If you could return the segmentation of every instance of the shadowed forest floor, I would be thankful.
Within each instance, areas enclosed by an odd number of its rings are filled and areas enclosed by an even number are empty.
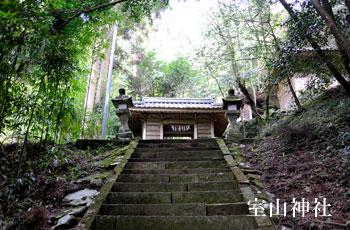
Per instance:
[[[108,176],[111,175],[115,166],[121,159],[127,148],[113,145],[92,149],[83,150],[75,148],[74,144],[62,145],[50,145],[39,152],[39,146],[35,145],[29,145],[27,160],[19,172],[17,172],[21,150],[21,146],[15,145],[2,146],[0,153],[0,229],[47,229],[57,224],[60,218],[69,212],[73,211],[75,212],[71,219],[60,227],[65,228],[75,225],[80,217],[84,215],[87,204],[79,205],[70,205],[64,201],[64,197],[68,194],[87,189],[90,191],[98,191]]]

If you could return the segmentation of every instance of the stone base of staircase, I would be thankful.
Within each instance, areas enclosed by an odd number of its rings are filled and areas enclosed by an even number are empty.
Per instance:
[[[202,230],[233,229],[274,229],[272,225],[258,219],[249,213],[248,205],[237,177],[232,170],[232,162],[228,162],[216,140],[161,140],[139,141],[138,145],[114,183],[95,217],[91,229],[140,229],[145,230],[172,229],[191,230],[198,229]]]

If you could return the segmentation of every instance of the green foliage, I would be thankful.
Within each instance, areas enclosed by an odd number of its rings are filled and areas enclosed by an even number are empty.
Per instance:
[[[343,73],[345,72],[342,58],[333,36],[324,21],[319,15],[310,1],[294,1],[291,6],[300,23],[296,23],[291,17],[285,23],[287,29],[286,38],[283,43],[282,50],[278,57],[280,57],[270,64],[276,71],[275,81],[278,82],[286,77],[296,73],[312,74],[312,78],[306,93],[308,97],[319,95],[327,89],[334,80],[329,70],[314,49],[312,49],[305,35],[310,35],[314,41],[323,49],[328,60]],[[333,9],[337,27],[346,35],[350,35],[349,27],[344,25],[348,23],[345,15],[337,11],[337,9],[345,7],[340,1],[327,1]],[[323,1],[322,6],[326,9]]]
[[[154,52],[147,52],[142,58],[139,64],[137,64],[137,70],[135,75],[132,74],[124,75],[125,81],[127,83],[127,87],[133,96],[139,97],[144,96],[171,97],[176,97],[195,96],[195,92],[192,88],[188,87],[199,74],[188,60],[182,57],[176,59],[169,62],[158,60]]]
[[[180,57],[168,63],[161,65],[161,71],[160,76],[156,80],[156,95],[168,97],[176,97],[182,96],[183,98],[188,91],[189,93],[191,89],[188,88],[189,83],[196,74],[191,65],[185,58]]]
[[[232,87],[236,87],[237,79],[242,79],[243,82],[247,82],[251,87],[261,91],[265,89],[269,83],[269,77],[272,70],[269,63],[276,58],[276,53],[280,48],[281,41],[284,37],[284,32],[280,25],[285,15],[280,13],[272,13],[272,5],[266,1],[256,0],[251,1],[242,1],[220,2],[218,11],[212,13],[208,24],[208,28],[205,34],[206,42],[198,51],[198,59],[201,65],[201,70],[214,79],[221,90],[222,94]]]
[[[7,135],[12,132],[18,138],[24,137],[25,142],[29,139],[44,141],[54,140],[62,142],[76,138],[79,134],[82,117],[82,104],[85,84],[82,84],[88,74],[93,42],[104,35],[104,31],[115,22],[131,24],[150,14],[153,8],[158,7],[166,2],[153,0],[149,1],[137,0],[127,1],[117,8],[106,0],[92,1],[67,1],[63,0],[55,1],[48,0],[36,1],[31,0],[25,1],[12,0],[0,2],[0,77],[0,133]],[[100,49],[104,46],[104,42],[100,42]],[[95,47],[97,53],[99,48]]]

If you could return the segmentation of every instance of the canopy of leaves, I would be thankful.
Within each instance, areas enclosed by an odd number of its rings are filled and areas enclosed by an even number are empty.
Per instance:
[[[24,1],[16,0],[9,0],[0,2],[0,104],[0,133],[7,133],[12,132],[12,137],[25,137],[25,142],[29,136],[38,140],[69,140],[79,134],[81,118],[80,109],[84,96],[86,77],[89,71],[94,40],[101,39],[108,28],[115,23],[127,26],[139,21],[144,17],[150,15],[153,9],[166,5],[166,1],[154,0],[149,1],[139,0],[132,0],[128,1],[122,0],[112,2],[105,0],[92,1],[40,0],[28,0]],[[99,42],[100,46],[103,47],[103,42]]]
[[[193,88],[189,87],[198,74],[187,59],[181,57],[169,62],[158,60],[154,52],[148,52],[143,56],[141,61],[137,65],[137,69],[135,74],[124,75],[126,85],[132,95],[136,97],[146,96],[167,97],[180,97],[193,96]]]
[[[278,52],[281,41],[284,36],[284,32],[281,28],[281,24],[285,14],[276,13],[272,13],[271,6],[269,2],[257,0],[243,1],[220,2],[218,11],[211,14],[209,19],[207,32],[205,34],[206,42],[198,52],[198,57],[200,61],[202,69],[206,73],[216,79],[216,81],[225,91],[229,88],[236,87],[237,78],[249,82],[262,91],[266,86],[266,79],[271,71],[270,64],[275,58],[275,53]]]

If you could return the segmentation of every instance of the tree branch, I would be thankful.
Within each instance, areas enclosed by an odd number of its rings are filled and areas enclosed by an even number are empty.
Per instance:
[[[60,22],[55,25],[53,27],[55,31],[62,31],[64,28],[66,26],[72,21],[84,13],[88,13],[105,8],[112,6],[128,1],[129,0],[118,0],[103,4],[93,7],[85,9],[77,10],[76,9],[76,13],[72,16],[68,18],[65,20],[60,20],[58,21]]]
[[[345,4],[347,7],[350,13],[350,0],[345,0]]]
[[[321,5],[319,0],[311,0],[312,5],[314,6],[316,10],[323,20],[324,20],[331,31],[334,37],[336,38],[337,42],[341,47],[343,49],[346,51],[348,56],[350,55],[350,41],[349,41],[338,27],[336,24],[336,23],[332,17]]]
[[[350,76],[350,57],[343,48],[341,44],[340,45],[338,40],[336,40],[336,42],[337,46],[340,51],[342,58],[342,60],[344,67],[346,70],[349,76]],[[335,16],[332,10],[332,7],[328,0],[321,0],[323,5],[325,9],[332,18],[334,20],[335,20]],[[350,2],[350,0],[349,0],[349,4]]]
[[[260,118],[261,120],[261,115],[259,114],[257,110],[256,105],[253,99],[249,93],[247,89],[242,82],[240,78],[236,78],[236,81],[240,90],[244,95],[247,99],[250,105],[253,112],[259,120]]]
[[[328,68],[333,75],[336,80],[341,84],[349,95],[350,95],[350,84],[342,75],[333,63],[329,60],[324,52],[319,45],[313,38],[310,34],[304,34],[299,31],[299,36],[303,38],[306,38],[313,48],[317,53],[319,57],[322,61]],[[297,24],[301,24],[301,22],[289,3],[288,3],[284,0],[279,0],[279,1],[287,11],[291,17],[293,21]]]

